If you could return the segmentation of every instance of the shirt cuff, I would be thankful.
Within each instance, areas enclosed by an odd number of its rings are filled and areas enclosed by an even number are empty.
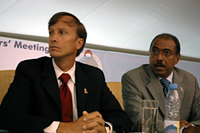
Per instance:
[[[106,133],[112,133],[113,132],[113,128],[111,123],[109,122],[105,122],[105,125]]]
[[[56,133],[56,131],[58,127],[60,122],[58,121],[53,121],[50,126],[49,126],[43,130],[44,132],[45,133]]]

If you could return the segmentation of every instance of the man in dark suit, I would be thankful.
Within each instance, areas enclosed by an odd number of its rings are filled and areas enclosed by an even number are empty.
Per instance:
[[[69,132],[101,132],[103,133],[107,131],[107,127],[113,128],[116,132],[129,132],[131,125],[131,121],[126,113],[122,109],[116,99],[110,91],[106,84],[103,72],[100,69],[75,61],[76,56],[80,54],[84,47],[87,34],[85,28],[78,18],[71,14],[66,12],[58,12],[49,20],[49,50],[51,58],[47,57],[40,57],[42,58],[23,61],[17,66],[14,80],[3,100],[0,109],[0,128],[8,129],[11,132]],[[60,87],[64,84],[60,78],[63,73],[68,73],[70,78],[66,84],[67,84],[69,92],[72,102],[72,115],[66,117],[70,117],[71,121],[62,120],[64,115],[62,109],[70,106],[61,104]],[[104,126],[106,122],[107,126]],[[70,109],[65,110],[69,111]]]
[[[126,111],[133,122],[132,131],[142,131],[142,100],[147,99],[154,100],[158,100],[159,102],[158,114],[157,129],[158,132],[163,132],[164,127],[165,103],[165,97],[163,92],[163,88],[161,84],[160,79],[168,79],[172,83],[178,84],[178,91],[181,103],[180,114],[180,128],[186,126],[184,130],[188,130],[192,128],[191,123],[196,125],[200,125],[200,91],[197,80],[193,75],[183,70],[174,66],[179,62],[180,56],[180,45],[178,39],[174,36],[170,34],[164,34],[159,35],[154,38],[151,44],[150,49],[150,64],[145,64],[135,69],[129,71],[125,73],[122,77],[122,92],[125,111]]]

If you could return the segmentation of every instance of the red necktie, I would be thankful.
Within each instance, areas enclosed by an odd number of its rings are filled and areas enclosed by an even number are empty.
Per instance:
[[[60,87],[60,95],[61,105],[62,117],[62,121],[65,122],[69,122],[73,121],[72,103],[72,100],[71,93],[67,84],[68,80],[70,79],[70,75],[69,74],[65,74],[63,73],[60,77],[61,82],[62,80],[62,85]]]

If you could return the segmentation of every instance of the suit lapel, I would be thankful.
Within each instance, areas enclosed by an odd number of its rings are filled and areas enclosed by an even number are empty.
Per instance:
[[[149,66],[145,68],[145,70],[148,76],[147,75],[147,80],[149,81],[146,86],[154,98],[154,99],[159,101],[159,105],[160,109],[164,116],[165,112],[165,98],[163,93],[162,86],[159,80],[158,81],[158,77],[155,75],[150,67],[151,66]],[[181,103],[182,103],[184,95],[184,91],[185,87],[182,83],[183,79],[182,78],[178,73],[176,70],[177,69],[174,69],[173,74],[173,83],[174,83],[178,84],[178,92]]]
[[[47,92],[52,98],[55,102],[59,109],[60,111],[61,109],[60,102],[60,98],[59,89],[55,73],[52,62],[51,58],[47,59],[49,60],[45,60],[44,65],[43,71],[42,73],[43,79],[44,77],[42,84],[44,88]]]
[[[78,115],[79,117],[82,116],[82,112],[84,109],[89,93],[90,89],[89,91],[89,86],[87,84],[87,79],[88,81],[87,77],[84,72],[81,68],[81,66],[77,61],[76,63],[75,77],[76,83],[76,89],[77,103]]]
[[[174,83],[178,84],[178,88],[177,88],[180,100],[181,105],[183,100],[185,87],[182,83],[183,79],[182,78],[178,73],[175,68],[173,72],[174,73],[173,76],[173,83]]]
[[[154,99],[159,101],[159,107],[161,111],[163,114],[164,116],[165,110],[165,98],[163,92],[162,86],[157,76],[155,75],[150,67],[151,66],[149,66],[145,68],[145,70],[148,76],[147,75],[147,80],[149,81],[146,86],[147,88],[154,98]]]
[[[58,85],[55,73],[53,66],[52,61],[51,59],[47,60],[43,63],[45,64],[43,70],[42,75],[44,79],[42,83],[42,84],[44,88],[47,92],[52,98],[55,102],[60,111],[61,111],[60,100],[59,88]],[[88,89],[90,88],[87,82],[87,77],[84,72],[81,68],[81,64],[76,62],[75,79],[75,80],[77,103],[78,117],[82,116],[82,111],[84,110],[85,104],[86,104],[89,93],[90,90]],[[85,91],[88,92],[88,93],[85,93]]]

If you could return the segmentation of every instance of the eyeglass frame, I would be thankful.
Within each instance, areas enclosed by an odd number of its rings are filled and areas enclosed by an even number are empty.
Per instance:
[[[162,51],[162,55],[166,57],[169,57],[175,54],[177,55],[177,53],[173,53],[170,49],[159,50],[158,48],[152,48],[149,52],[152,54],[150,55],[158,56],[161,52],[159,51]]]

